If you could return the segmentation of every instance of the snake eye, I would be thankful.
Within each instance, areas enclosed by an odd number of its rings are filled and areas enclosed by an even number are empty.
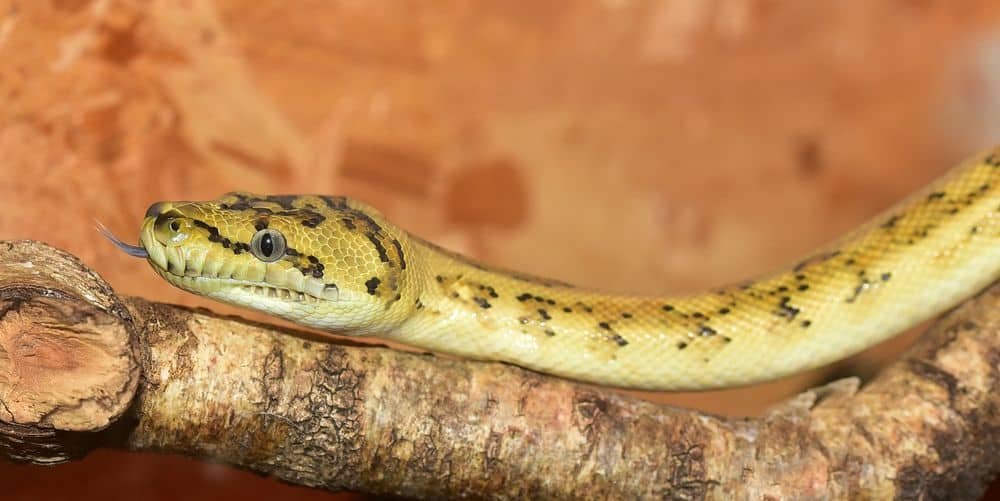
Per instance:
[[[276,261],[284,256],[286,249],[286,242],[284,236],[279,232],[273,229],[266,228],[257,232],[252,238],[250,244],[251,253],[257,258],[264,262],[272,262]]]
[[[180,231],[180,223],[179,221],[175,219],[169,223],[169,227],[171,231],[176,232]]]

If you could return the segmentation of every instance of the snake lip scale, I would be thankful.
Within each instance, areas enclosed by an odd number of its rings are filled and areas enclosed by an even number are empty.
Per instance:
[[[258,195],[235,191],[212,201],[159,202],[149,207],[142,224],[138,246],[123,243],[101,227],[102,233],[127,254],[146,259],[161,278],[186,291],[286,318],[296,323],[348,335],[375,335],[425,349],[481,360],[504,361],[549,374],[602,385],[655,390],[699,390],[744,385],[772,379],[833,362],[871,346],[940,313],[1000,278],[1000,148],[975,156],[859,228],[785,269],[740,284],[677,296],[636,296],[589,290],[484,265],[411,235],[359,200],[321,195]]]

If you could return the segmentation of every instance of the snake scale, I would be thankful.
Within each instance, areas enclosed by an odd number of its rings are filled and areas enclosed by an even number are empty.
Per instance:
[[[179,288],[217,300],[273,314],[303,325],[349,335],[376,335],[417,347],[482,360],[504,361],[546,373],[602,385],[659,390],[696,390],[744,385],[783,376],[844,358],[946,310],[1000,278],[1000,148],[972,159],[848,235],[782,271],[743,283],[688,295],[649,297],[608,294],[485,266],[410,235],[361,202],[343,197],[229,194],[210,202],[156,202],[146,213],[138,246],[128,245],[108,235],[123,251],[146,259],[160,276]]]

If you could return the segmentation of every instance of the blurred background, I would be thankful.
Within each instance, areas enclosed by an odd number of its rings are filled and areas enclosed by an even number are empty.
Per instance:
[[[227,191],[346,194],[370,202],[403,227],[432,241],[497,265],[608,290],[642,293],[681,292],[735,281],[777,268],[857,225],[980,149],[1000,141],[1000,3],[993,0],[854,0],[804,2],[769,0],[510,0],[256,1],[0,0],[0,239],[38,239],[72,252],[104,276],[120,293],[238,313],[167,286],[141,261],[124,256],[94,231],[95,218],[132,242],[145,208],[154,201],[213,198]],[[337,498],[226,467],[172,456],[100,451],[79,462],[46,469],[0,463],[4,499],[318,499]],[[869,377],[913,340],[913,332],[843,363],[778,382],[735,391],[643,396],[726,415],[753,415],[804,388],[849,375]]]

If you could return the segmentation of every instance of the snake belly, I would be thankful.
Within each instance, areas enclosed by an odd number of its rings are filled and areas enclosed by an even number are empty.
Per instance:
[[[658,390],[696,390],[744,385],[788,375],[847,357],[944,311],[1000,278],[1000,148],[972,159],[843,238],[782,271],[739,284],[687,295],[646,297],[602,293],[486,266],[435,246],[391,224],[377,210],[350,198],[315,195],[257,195],[239,192],[202,202],[161,202],[149,207],[139,241],[155,271],[175,286],[217,300],[273,314],[304,325],[348,335],[375,335],[424,349],[481,360],[504,361],[541,372],[601,385]]]

